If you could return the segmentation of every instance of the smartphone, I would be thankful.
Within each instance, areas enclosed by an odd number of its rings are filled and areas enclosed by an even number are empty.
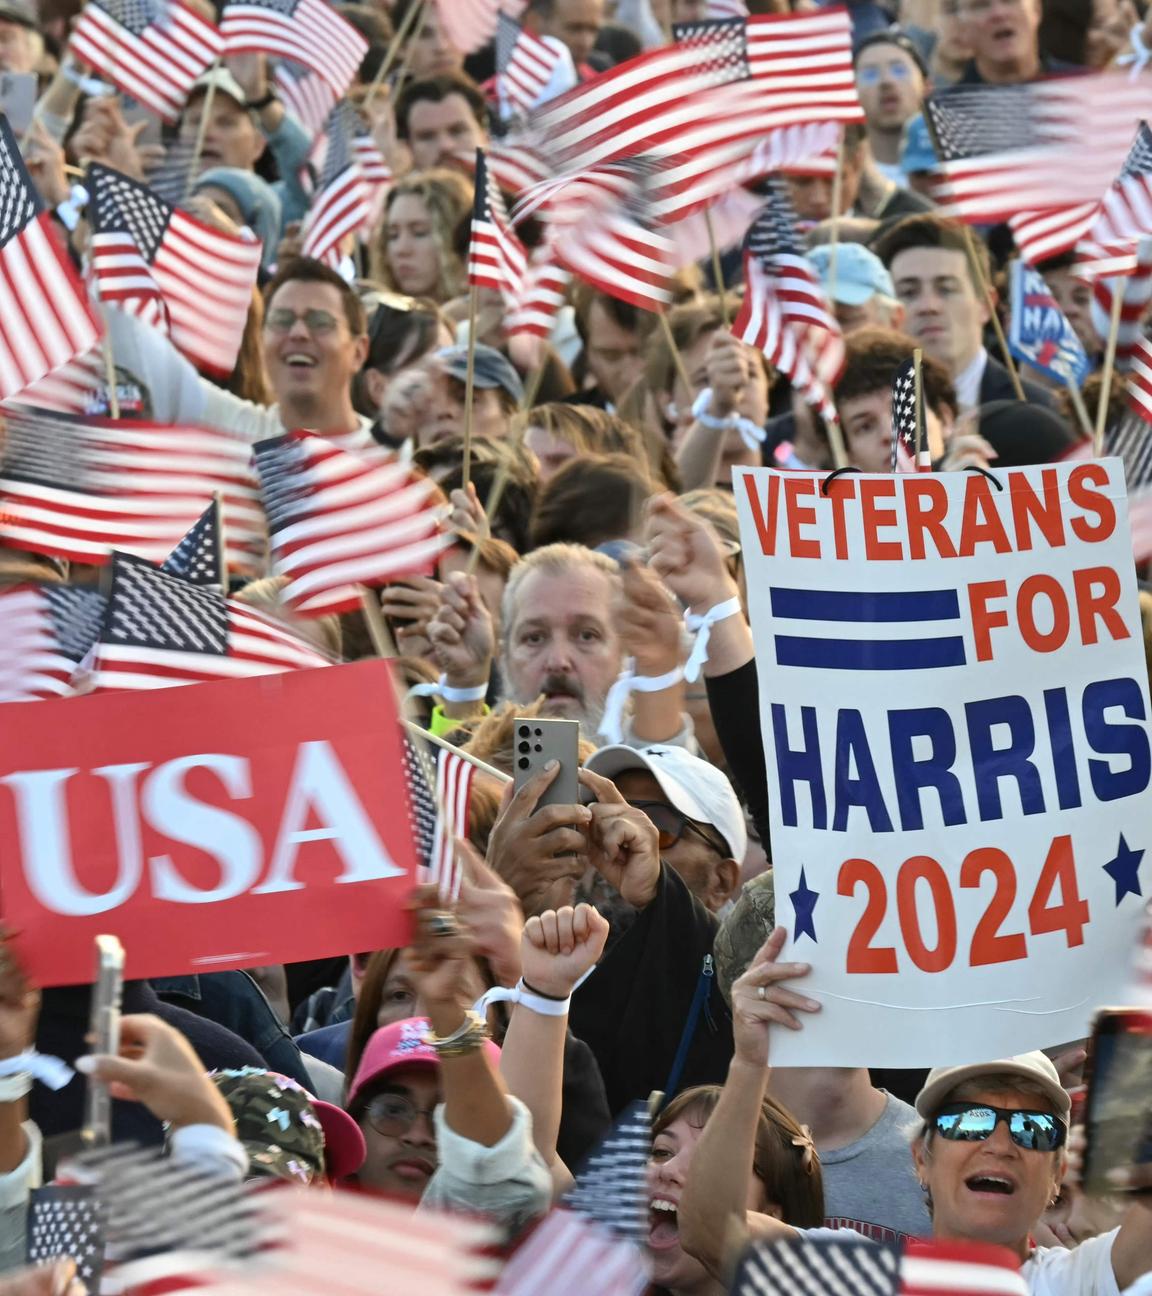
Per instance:
[[[38,91],[38,76],[34,73],[2,72],[0,76],[0,110],[7,118],[17,139],[21,138],[28,130],[31,124]]]
[[[124,120],[131,127],[142,121],[146,124],[137,139],[137,146],[159,146],[163,144],[161,120],[153,110],[124,94],[121,98],[121,109]]]
[[[1088,1193],[1115,1193],[1118,1189],[1105,1178],[1111,1169],[1152,1163],[1152,1011],[1124,1008],[1106,1008],[1098,1013],[1089,1045],[1087,1064],[1087,1092],[1084,1121],[1087,1143],[1081,1179]]]
[[[90,1019],[90,1032],[93,1042],[92,1049],[95,1053],[118,1055],[120,1045],[120,1021],[125,953],[121,942],[114,936],[102,935],[96,937],[96,980],[93,988]],[[107,1145],[111,1138],[111,1099],[105,1086],[89,1077],[86,1093],[83,1138],[86,1147]]]
[[[565,719],[515,718],[513,734],[514,792],[518,790],[551,760],[558,760],[560,767],[553,781],[540,797],[536,809],[553,804],[572,805],[580,803],[578,774],[579,764],[579,721]]]

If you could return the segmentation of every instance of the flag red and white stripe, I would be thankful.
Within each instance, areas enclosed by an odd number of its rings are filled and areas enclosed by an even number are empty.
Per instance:
[[[71,414],[83,414],[89,412],[100,391],[106,387],[107,369],[102,351],[95,349],[78,356],[10,398],[12,403],[55,412]]]
[[[69,39],[70,52],[114,83],[118,88],[170,123],[179,117],[193,85],[224,52],[224,43],[218,29],[182,0],[90,0],[81,10]]]
[[[526,113],[534,107],[549,84],[562,58],[562,51],[522,27],[501,12],[496,38],[497,94],[510,113]]]
[[[10,409],[6,414],[7,440],[0,482],[0,537],[13,546],[82,563],[103,564],[115,548],[161,562],[201,514],[208,500],[219,492],[227,533],[229,566],[250,573],[262,571],[267,536],[247,444],[219,429],[106,419],[79,420],[39,415],[31,411]]]
[[[600,291],[646,310],[657,311],[666,308],[672,301],[672,279],[679,265],[676,245],[662,233],[648,228],[623,212],[608,212],[597,216],[591,215],[577,226],[567,229],[554,245],[554,254],[559,265]]]
[[[323,438],[299,431],[256,444],[254,453],[271,533],[274,566],[289,579],[284,591],[284,601],[302,615],[316,616],[352,610],[360,605],[360,586],[379,586],[401,577],[432,572],[439,554],[449,545],[452,536],[441,532],[436,488],[429,479],[416,476],[406,464],[394,459],[367,459],[340,449]]]
[[[95,346],[101,331],[78,278],[54,235],[53,228],[29,176],[7,118],[0,114],[0,400],[10,398]]]
[[[643,1252],[634,1243],[618,1238],[585,1215],[561,1208],[552,1210],[520,1244],[508,1262],[495,1288],[496,1296],[538,1296],[545,1291],[550,1296],[588,1296],[590,1275],[595,1275],[597,1290],[620,1296],[640,1296],[648,1287],[650,1280]]]
[[[528,264],[521,293],[509,308],[505,321],[505,333],[509,339],[521,336],[545,339],[551,336],[559,312],[565,301],[571,278],[570,273],[558,265],[551,247],[541,246],[533,251]]]
[[[225,6],[221,17],[220,32],[225,41],[225,54],[266,53],[290,59],[313,70],[327,81],[337,96],[343,95],[358,71],[368,48],[366,39],[326,0],[243,0]]]
[[[467,838],[469,821],[471,789],[476,766],[457,752],[438,748],[436,766],[436,782],[434,798],[437,809],[435,836],[429,866],[429,882],[438,885],[441,895],[453,904],[459,896],[462,870],[455,843],[457,838]]]
[[[451,45],[464,54],[477,52],[493,40],[496,34],[498,20],[501,10],[509,7],[500,0],[429,0],[434,10],[441,31]]]
[[[262,245],[257,241],[222,232],[188,215],[129,177],[95,163],[89,167],[90,272],[98,297],[167,330],[174,344],[199,367],[216,375],[229,376],[235,367],[261,263]]]
[[[1135,344],[1132,349],[1128,372],[1128,406],[1149,425],[1149,433],[1152,434],[1152,342],[1144,335]]]
[[[21,585],[0,591],[0,637],[5,645],[0,660],[0,702],[30,701],[69,696],[73,691],[72,678],[77,666],[75,658],[67,653],[57,633],[56,622],[48,597],[49,586]],[[75,594],[102,603],[102,598],[93,591],[76,591],[59,586],[66,598]]]
[[[302,254],[335,267],[340,263],[344,241],[361,230],[372,214],[371,189],[362,172],[354,149],[358,122],[355,111],[347,101],[341,101],[333,109],[328,119],[325,135],[318,143],[321,161],[319,185],[304,223],[302,234]]]
[[[339,96],[325,78],[310,68],[291,60],[278,62],[273,79],[279,96],[286,110],[300,122],[311,135],[320,134]]]
[[[483,150],[477,150],[475,173],[475,198],[471,224],[468,263],[468,281],[470,285],[489,288],[499,292],[506,302],[516,301],[522,291],[527,262],[525,249],[513,230],[501,193],[488,171]]]
[[[1111,330],[1117,295],[1120,299],[1116,346],[1116,367],[1125,371],[1144,338],[1143,323],[1152,304],[1152,236],[1138,240],[1135,246],[1135,268],[1125,275],[1099,278],[1093,283],[1092,324],[1101,338],[1107,338]]]

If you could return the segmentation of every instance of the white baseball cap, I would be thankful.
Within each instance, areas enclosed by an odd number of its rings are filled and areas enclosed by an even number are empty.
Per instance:
[[[743,811],[727,776],[707,761],[679,747],[658,744],[637,748],[617,744],[606,746],[596,751],[586,763],[586,768],[609,779],[629,770],[640,770],[650,773],[657,781],[670,805],[693,821],[714,827],[727,844],[730,856],[738,863],[742,862],[747,848],[747,831]]]
[[[1050,1100],[1057,1115],[1067,1122],[1071,1108],[1071,1099],[1061,1083],[1056,1067],[1042,1051],[1033,1051],[1028,1053],[990,1062],[937,1068],[930,1072],[916,1100],[915,1106],[919,1115],[926,1120],[931,1119],[951,1093],[962,1084],[989,1076],[1010,1075],[1029,1081]]]

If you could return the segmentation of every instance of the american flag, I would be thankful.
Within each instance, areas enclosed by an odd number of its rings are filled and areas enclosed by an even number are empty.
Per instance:
[[[106,600],[97,590],[56,584],[14,586],[0,593],[0,634],[6,649],[0,662],[0,701],[30,701],[71,695],[75,671],[96,641],[103,620]]]
[[[649,1229],[647,1170],[652,1144],[650,1110],[647,1102],[634,1102],[620,1117],[613,1128],[577,1171],[575,1185],[563,1198],[563,1206],[589,1217],[616,1237],[643,1246],[647,1240]]]
[[[102,349],[94,348],[71,360],[24,389],[11,399],[10,403],[63,413],[80,414],[93,412],[96,405],[102,402],[107,409],[106,365]]]
[[[1079,250],[1082,261],[1079,271],[1089,277],[1134,273],[1137,268],[1136,248],[1140,239],[1152,235],[1152,134],[1146,122],[1141,122],[1134,142],[1117,179],[1108,190]]]
[[[1053,248],[1074,229],[1083,233],[1092,216],[1088,209],[1098,204],[1122,165],[1148,101],[1126,78],[1103,74],[1011,86],[957,87],[926,99],[926,119],[937,146],[939,164],[933,192],[942,214],[974,223],[993,223],[1014,217],[1018,247],[1022,238],[1030,256],[1035,256],[1034,237],[1022,235],[1020,227],[1036,217],[1048,216],[1047,247]]]
[[[424,741],[406,733],[403,739],[409,811],[422,882],[437,885],[446,901],[455,902],[459,895],[461,872],[455,841],[468,835],[471,790],[476,767],[461,754],[424,744],[424,756],[417,752],[415,743]],[[429,773],[434,775],[434,788],[429,788]]]
[[[1116,366],[1122,370],[1126,369],[1144,338],[1143,323],[1152,302],[1152,236],[1136,240],[1133,254],[1134,268],[1122,275],[1100,277],[1093,282],[1092,324],[1101,338],[1107,338],[1112,326],[1112,317],[1118,295],[1120,299],[1116,346]]]
[[[227,572],[224,541],[224,530],[219,501],[214,499],[165,560],[160,569],[194,584],[223,587]]]
[[[261,262],[261,243],[218,231],[172,206],[142,184],[101,165],[91,163],[88,173],[91,274],[99,297],[168,330],[174,344],[200,368],[222,377],[233,373]]]
[[[314,135],[323,131],[326,122],[339,96],[321,75],[308,66],[290,59],[282,59],[277,64],[273,78],[279,96],[285,107],[305,128],[308,133]]]
[[[891,472],[914,470],[915,462],[918,419],[914,359],[909,359],[894,375],[891,408],[892,432],[892,445]]]
[[[341,101],[331,110],[326,127],[326,147],[319,184],[303,228],[302,254],[336,267],[341,259],[340,247],[345,238],[356,233],[369,215],[369,190],[354,152],[353,144],[358,128],[358,119],[354,108],[346,101]]]
[[[679,265],[678,249],[671,239],[653,226],[650,197],[653,169],[651,159],[637,157],[624,160],[584,173],[550,201],[549,251],[558,266],[601,291],[647,310],[663,310],[672,300],[671,280]]]
[[[450,44],[462,53],[467,54],[479,51],[495,38],[500,11],[509,7],[501,0],[431,0],[435,10],[438,25]]]
[[[495,1244],[494,1230],[462,1216],[414,1211],[407,1205],[359,1193],[278,1186],[276,1191],[258,1193],[262,1227],[274,1240],[251,1261],[209,1267],[195,1250],[185,1253],[184,1286],[195,1287],[198,1296],[310,1296],[333,1288],[336,1274],[341,1296],[378,1296],[383,1285],[395,1290],[419,1292],[421,1296],[475,1296],[476,1289],[491,1282],[495,1263],[481,1251]],[[147,1258],[119,1271],[128,1286],[137,1271],[146,1282],[156,1267]]]
[[[768,200],[748,232],[744,256],[746,293],[732,331],[739,339],[762,350],[772,364],[806,392],[806,400],[832,413],[827,391],[840,375],[844,362],[843,335],[822,291],[817,272],[804,255],[797,233],[795,215],[781,180],[775,178],[769,183]]]
[[[1019,1260],[1005,1248],[979,1243],[928,1241],[903,1244],[876,1244],[848,1235],[843,1239],[797,1236],[786,1240],[756,1243],[746,1251],[730,1290],[734,1296],[794,1296],[801,1292],[826,1293],[830,1296],[1027,1296],[1028,1285],[1019,1271]]]
[[[1142,406],[1134,403],[1130,398],[1130,413],[1106,432],[1103,449],[1105,454],[1121,458],[1124,468],[1128,512],[1134,559],[1138,565],[1152,559],[1152,424]]]
[[[181,0],[87,0],[68,41],[72,53],[164,120],[172,123],[179,117],[193,84],[224,53],[224,43],[217,28]]]
[[[470,285],[490,288],[499,292],[507,303],[515,300],[521,293],[527,264],[525,249],[513,230],[503,198],[495,181],[488,171],[483,150],[477,150],[476,158],[474,207],[471,221],[468,263],[468,281]]]
[[[520,296],[510,305],[505,318],[506,338],[523,337],[545,339],[551,336],[559,310],[565,302],[572,275],[557,264],[552,249],[543,245],[533,250],[529,259]]]
[[[379,586],[401,577],[429,573],[452,537],[441,532],[435,485],[427,478],[417,477],[407,465],[395,459],[368,459],[341,449],[312,434],[298,431],[255,444],[254,452],[272,539],[273,561],[278,571],[288,577],[284,601],[301,615],[317,616],[359,608],[362,586]]]
[[[28,1203],[27,1258],[30,1265],[47,1265],[64,1258],[71,1258],[76,1264],[76,1276],[90,1293],[99,1290],[104,1260],[104,1245],[101,1205],[97,1200],[92,1186],[85,1184],[51,1184],[31,1190]]]
[[[534,185],[543,183],[552,177],[552,168],[538,147],[521,142],[493,141],[486,153],[486,162],[490,175],[494,177],[502,192],[517,196]],[[471,165],[474,159],[472,155],[460,158],[461,162]]]
[[[139,558],[117,552],[113,557],[107,616],[96,650],[92,679],[96,690],[141,690],[192,684],[211,680],[246,677],[328,666],[333,663],[274,617],[225,597],[219,589],[204,585],[194,585]]]
[[[94,346],[101,332],[79,280],[55,238],[41,200],[29,176],[7,118],[0,114],[0,320],[0,400],[13,396]]]
[[[217,429],[95,418],[83,419],[11,409],[6,415],[7,429],[0,470],[0,536],[17,547],[85,563],[103,564],[114,547],[162,562],[203,511],[205,501],[220,491],[225,514],[231,566],[248,571],[261,569],[267,539],[247,443]]]
[[[621,1240],[583,1215],[560,1208],[551,1211],[519,1246],[506,1265],[495,1288],[496,1296],[538,1296],[546,1291],[549,1296],[587,1296],[593,1290],[619,1296],[640,1296],[648,1289],[650,1278],[644,1253],[635,1243]]]
[[[711,20],[749,17],[746,0],[707,0],[705,18]]]
[[[1152,341],[1143,335],[1133,347],[1128,372],[1128,404],[1131,409],[1152,426]]]
[[[292,60],[313,70],[327,81],[336,96],[342,96],[358,71],[368,48],[368,42],[335,8],[324,0],[242,0],[224,6],[219,30],[224,40],[226,54],[265,53]]]
[[[563,55],[556,48],[523,28],[504,13],[499,13],[495,50],[498,95],[502,103],[506,104],[510,115],[529,112],[536,104],[549,83]]]

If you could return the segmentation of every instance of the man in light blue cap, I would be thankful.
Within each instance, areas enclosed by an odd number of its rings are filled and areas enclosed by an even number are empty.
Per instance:
[[[845,334],[863,327],[877,326],[899,330],[903,319],[903,309],[896,299],[891,277],[879,258],[860,243],[842,242],[836,248],[835,283],[830,283],[832,250],[828,244],[817,245],[807,252],[807,256],[819,273],[823,289],[831,301],[834,313]]]

